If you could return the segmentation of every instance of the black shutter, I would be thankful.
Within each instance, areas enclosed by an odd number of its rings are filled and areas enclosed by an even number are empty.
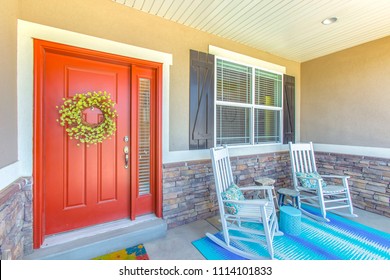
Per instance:
[[[286,75],[285,74],[283,79],[284,87],[283,111],[283,143],[286,144],[291,141],[291,142],[295,143],[295,77]]]
[[[209,54],[196,51],[190,49],[190,111],[189,116],[190,118],[189,145],[190,150],[197,149],[207,149],[213,147],[214,143],[214,55]]]

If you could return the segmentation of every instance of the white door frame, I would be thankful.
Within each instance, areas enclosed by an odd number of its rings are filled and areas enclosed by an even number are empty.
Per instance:
[[[169,68],[172,64],[172,54],[151,50],[91,36],[47,26],[21,20],[18,20],[17,64],[17,95],[18,117],[18,161],[7,168],[8,180],[8,184],[20,177],[25,176],[32,176],[33,162],[33,94],[34,90],[33,73],[33,38],[40,39],[103,52],[156,62],[163,63],[162,83],[163,107],[163,144],[163,154],[169,150],[169,87],[170,73]],[[3,185],[7,185],[6,181]]]

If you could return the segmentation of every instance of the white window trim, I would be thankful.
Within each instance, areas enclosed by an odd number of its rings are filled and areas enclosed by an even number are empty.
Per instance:
[[[281,65],[275,64],[265,61],[252,57],[238,53],[224,49],[211,45],[209,45],[209,53],[226,60],[240,64],[246,65],[252,67],[260,68],[267,71],[282,74],[286,74],[286,67]]]

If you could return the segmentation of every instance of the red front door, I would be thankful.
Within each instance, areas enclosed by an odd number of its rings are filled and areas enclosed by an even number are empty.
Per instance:
[[[138,66],[130,59],[48,42],[35,40],[35,88],[34,139],[34,180],[37,185],[34,190],[36,197],[34,201],[34,232],[41,236],[34,238],[35,248],[39,247],[43,240],[43,236],[124,218],[133,218],[137,215],[156,212],[157,216],[161,216],[161,203],[155,196],[161,185],[157,177],[161,175],[160,128],[158,118],[160,96],[157,84],[157,68],[137,62]],[[58,109],[66,99],[78,93],[85,93],[95,91],[105,91],[110,94],[118,114],[116,121],[116,131],[112,137],[99,144],[81,144],[67,135],[65,128],[58,123],[59,115]],[[98,123],[103,119],[100,110],[85,110],[82,117],[89,123]],[[128,161],[125,156],[125,149],[128,149]]]
[[[123,148],[126,144],[122,138],[126,136],[130,137],[130,66],[117,65],[96,60],[65,52],[46,52],[45,57],[43,109],[44,113],[43,126],[45,157],[43,163],[44,175],[46,216],[45,227],[46,234],[51,234],[118,219],[130,217],[130,172],[125,168]],[[77,93],[85,93],[95,91],[105,91],[111,95],[111,99],[115,102],[118,115],[116,123],[117,131],[112,137],[97,145],[80,144],[74,139],[70,139],[63,127],[58,124],[59,113],[55,106],[59,107],[63,102],[63,98],[68,98]],[[98,122],[99,115],[90,110],[84,117],[91,123]]]

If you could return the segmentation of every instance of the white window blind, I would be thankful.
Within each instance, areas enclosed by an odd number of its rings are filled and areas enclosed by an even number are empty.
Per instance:
[[[271,110],[255,109],[254,133],[254,144],[269,143],[276,143],[280,142],[280,112]]]
[[[282,107],[282,75],[258,69],[255,69],[255,101],[254,122],[254,144],[267,143],[276,143],[281,142],[281,116],[280,118]],[[259,107],[255,106],[259,104]]]
[[[252,71],[250,67],[231,62],[218,59],[217,62],[217,97],[217,101],[221,101],[223,105],[217,105],[216,110],[217,134],[217,145],[232,144],[250,144],[251,141],[250,136],[251,108],[241,107],[245,104],[251,104],[252,100]]]
[[[271,143],[281,143],[282,88],[282,74],[277,73],[217,58],[216,71],[216,145],[241,145]]]
[[[139,196],[151,193],[150,192],[150,79],[140,78],[139,81],[139,96],[138,129],[139,136],[138,145],[139,159],[138,168]]]
[[[232,144],[250,144],[250,121],[251,113],[249,108],[229,106],[217,106],[216,120],[217,122],[217,145]]]
[[[217,100],[222,101],[228,102],[247,103],[251,103],[251,85],[252,81],[251,68],[245,66],[230,62],[221,60],[217,60]]]
[[[278,107],[282,107],[282,75],[264,71],[265,70],[255,69],[255,94],[256,98],[255,101],[256,105],[261,105]]]

